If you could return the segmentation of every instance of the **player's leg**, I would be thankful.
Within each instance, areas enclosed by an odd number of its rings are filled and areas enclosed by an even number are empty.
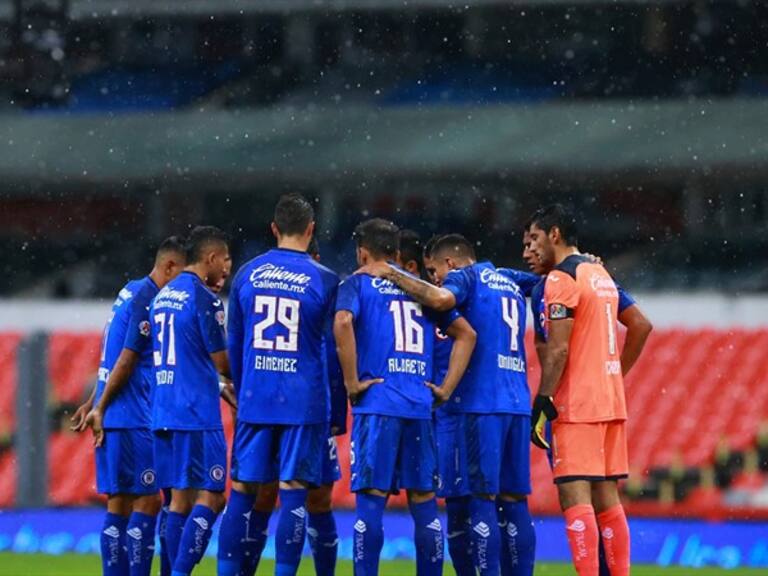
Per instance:
[[[521,415],[507,415],[502,416],[509,421],[506,443],[502,455],[500,485],[501,492],[498,501],[502,518],[501,526],[502,552],[502,576],[532,576],[534,567],[535,558],[536,536],[532,519],[528,507],[527,498],[531,491],[530,478],[530,417]]]
[[[171,576],[172,566],[169,556],[166,537],[167,533],[167,523],[168,515],[171,499],[171,488],[162,488],[162,506],[158,515],[157,531],[160,543],[160,576]]]
[[[472,527],[471,533],[475,564],[481,576],[497,576],[500,571],[501,540],[495,500],[499,490],[500,462],[502,443],[501,418],[494,414],[464,414],[464,429],[467,445],[467,456],[470,486],[472,497],[470,505],[470,515]]]
[[[326,423],[291,426],[283,426],[280,441],[280,510],[276,532],[276,576],[295,576],[299,566],[306,536],[306,504],[309,485],[320,485],[323,455],[326,450],[328,429]]]
[[[248,522],[246,538],[242,544],[243,550],[243,559],[241,571],[243,576],[254,576],[258,567],[268,536],[268,525],[270,517],[276,506],[279,490],[279,482],[273,482],[259,485],[257,494]]]
[[[439,517],[435,491],[437,487],[438,472],[436,444],[434,430],[431,420],[422,420],[408,419],[403,421],[403,429],[401,434],[398,464],[398,476],[400,480],[400,486],[407,489],[409,509],[414,520],[414,540],[416,549],[417,576],[442,576],[444,557],[444,535]]]
[[[321,482],[320,486],[309,491],[307,502],[308,520],[307,533],[314,560],[316,576],[334,576],[339,542],[335,518],[332,509],[332,493],[334,482],[340,480],[341,474],[338,462],[336,437],[330,436],[323,455]]]
[[[156,471],[154,466],[152,433],[147,429],[124,430],[124,433],[131,444],[133,468],[134,485],[131,491],[136,497],[133,502],[133,506],[127,529],[127,548],[130,576],[149,576],[155,549],[155,531],[158,513],[161,507],[161,502],[156,481]]]
[[[121,470],[124,465],[125,453],[121,430],[106,430],[102,446],[96,448],[95,452],[98,492],[107,495],[107,508],[100,536],[100,542],[103,572],[104,576],[126,576],[128,572],[128,558],[126,552],[126,534],[133,498],[129,493],[131,486],[125,483]]]
[[[605,553],[605,560],[611,576],[628,576],[630,569],[630,533],[625,513],[619,497],[618,480],[627,477],[628,468],[625,429],[625,422],[613,422],[605,425],[606,431],[604,449],[606,461],[606,480],[592,483],[592,497]]]
[[[374,576],[378,574],[380,553],[383,545],[383,515],[389,493],[395,480],[395,471],[401,426],[398,418],[369,414],[356,414],[353,419],[352,436],[350,445],[351,477],[351,490],[356,493],[356,520],[354,525],[353,548],[354,576]]]
[[[277,481],[275,427],[255,425],[247,422],[237,421],[232,452],[231,473],[233,484],[228,505],[221,522],[217,565],[219,576],[227,576],[239,574],[252,566],[254,570],[258,561],[254,557],[261,554],[259,549],[260,538],[251,539],[250,535],[253,531],[264,532],[269,519],[269,514],[254,514],[254,506],[259,490],[259,485]],[[251,525],[258,523],[258,527]]]
[[[226,501],[224,495],[226,468],[226,443],[222,430],[187,431],[183,435],[186,455],[188,455],[186,473],[184,480],[185,487],[197,489],[197,496],[193,507],[185,523],[178,550],[173,566],[172,576],[188,576],[196,565],[202,558],[207,548],[217,516],[223,509]]]
[[[579,576],[598,576],[599,570],[598,542],[599,538],[596,515],[592,503],[590,481],[604,477],[605,468],[602,456],[602,442],[601,433],[597,424],[585,424],[563,423],[555,421],[553,425],[553,473],[566,523],[566,532],[575,568]]]
[[[457,576],[476,576],[472,548],[470,513],[471,494],[468,482],[467,455],[466,444],[463,432],[461,415],[442,411],[435,417],[435,429],[437,445],[439,484],[437,496],[445,499],[447,519],[446,539],[452,563]]]
[[[161,544],[163,548],[163,556],[167,557],[169,571],[165,574],[170,575],[179,546],[185,522],[194,502],[195,494],[194,489],[183,489],[184,475],[186,464],[183,442],[175,436],[174,431],[164,430],[153,431],[153,451],[158,485],[165,487],[163,496],[169,496],[166,501],[167,511],[164,530],[161,526]]]

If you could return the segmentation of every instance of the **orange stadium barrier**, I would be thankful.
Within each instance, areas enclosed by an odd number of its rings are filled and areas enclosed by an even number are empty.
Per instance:
[[[634,474],[644,474],[654,467],[669,465],[674,459],[688,466],[711,464],[717,443],[726,438],[734,449],[746,449],[753,441],[760,422],[768,412],[768,370],[761,361],[761,355],[768,347],[768,330],[697,330],[669,329],[655,331],[650,338],[645,351],[626,383],[629,417],[630,462]],[[67,431],[64,421],[51,433],[49,447],[49,500],[56,505],[83,505],[99,499],[95,492],[94,466],[90,434],[77,435]],[[50,397],[53,406],[64,404],[77,405],[86,397],[95,381],[98,364],[101,333],[52,333],[49,340]],[[11,393],[0,399],[1,430],[5,433],[12,431],[16,374],[16,350],[21,337],[17,334],[2,334],[0,338],[0,380]],[[544,452],[534,449],[532,459],[532,477],[534,489],[530,505],[535,513],[556,513],[558,509],[556,494]],[[632,503],[628,508],[636,514],[677,513],[704,513],[721,500],[718,491],[695,490],[684,503],[664,506],[651,502]],[[354,507],[354,497],[349,490],[349,436],[338,438],[338,454],[345,477],[334,488],[334,501],[338,507]],[[0,454],[0,506],[11,505],[15,491],[15,461],[12,450]],[[532,384],[538,382],[540,371],[529,332],[529,372]],[[232,439],[232,416],[227,406],[221,405],[227,440]],[[405,505],[404,493],[392,499],[391,506]],[[751,478],[742,478],[741,483],[757,482]]]

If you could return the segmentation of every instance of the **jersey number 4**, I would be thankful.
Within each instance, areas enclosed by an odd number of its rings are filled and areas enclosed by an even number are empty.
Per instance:
[[[255,297],[254,312],[258,315],[264,315],[264,319],[254,324],[254,332],[253,345],[254,349],[294,352],[298,351],[298,337],[300,310],[300,301],[295,299],[283,298],[272,296],[259,295]],[[278,335],[273,339],[267,339],[264,334],[267,329],[275,324],[279,324],[287,330],[287,335]]]

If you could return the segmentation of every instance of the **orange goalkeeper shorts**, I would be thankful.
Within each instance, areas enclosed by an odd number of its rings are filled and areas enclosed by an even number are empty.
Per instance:
[[[628,477],[628,463],[625,421],[617,421],[590,423],[581,423],[559,422],[556,420],[552,422],[552,470],[555,484],[576,480],[598,481],[603,480],[617,480]]]

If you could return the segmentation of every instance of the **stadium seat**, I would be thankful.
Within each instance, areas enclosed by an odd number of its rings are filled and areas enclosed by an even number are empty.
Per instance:
[[[93,384],[97,375],[102,334],[98,333],[78,333],[58,332],[50,335],[48,353],[49,377],[52,387],[51,392],[53,404],[67,403],[72,404],[79,404],[84,400],[85,392],[89,384]]]
[[[4,391],[0,398],[0,437],[9,435],[14,431],[17,373],[17,352],[22,336],[17,333],[9,332],[0,334],[0,389]]]

